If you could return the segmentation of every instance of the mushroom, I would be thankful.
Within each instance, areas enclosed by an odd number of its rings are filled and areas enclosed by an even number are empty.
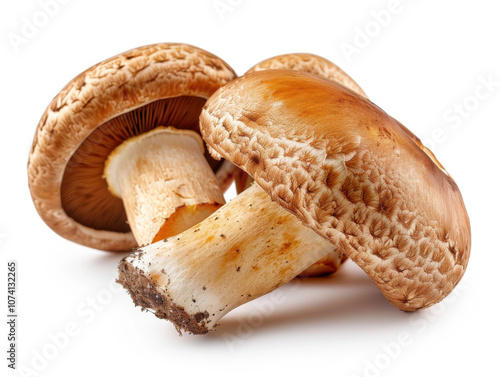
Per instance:
[[[198,118],[207,98],[221,86],[235,78],[235,72],[221,59],[201,49],[185,44],[164,43],[137,48],[108,59],[88,69],[69,82],[51,102],[40,120],[33,143],[28,164],[29,185],[34,204],[42,219],[58,234],[70,240],[95,248],[106,250],[127,250],[182,231],[197,223],[224,204],[223,192],[230,184],[236,168],[231,163],[213,160],[204,150],[204,145],[199,132]]]
[[[257,64],[248,70],[246,74],[253,72],[271,69],[289,69],[297,71],[309,73],[330,81],[339,83],[364,97],[367,97],[359,85],[346,73],[342,69],[332,62],[324,58],[314,54],[304,53],[292,53],[277,56],[267,59]],[[331,253],[316,262],[298,275],[300,277],[305,277],[322,276],[334,273],[338,270],[338,252],[334,248]],[[238,170],[235,175],[235,179],[236,189],[238,194],[242,192],[252,184],[253,180],[249,174],[242,170]],[[341,262],[342,263],[347,259],[344,257]]]
[[[404,311],[413,311],[433,305],[448,295],[464,275],[470,253],[470,223],[459,189],[449,174],[414,141],[396,121],[371,102],[340,85],[304,73],[287,70],[267,70],[246,75],[222,87],[208,100],[200,117],[202,134],[214,158],[225,158],[252,175],[256,183],[222,208],[194,227],[173,238],[141,248],[121,262],[119,282],[127,288],[136,305],[153,309],[156,316],[172,321],[179,328],[198,335],[213,329],[221,317],[237,306],[266,293],[291,280],[297,273],[329,252],[333,243],[367,273],[391,304]],[[269,195],[275,205],[269,206],[264,195]],[[302,223],[290,224],[295,215]],[[278,220],[275,227],[271,219]]]

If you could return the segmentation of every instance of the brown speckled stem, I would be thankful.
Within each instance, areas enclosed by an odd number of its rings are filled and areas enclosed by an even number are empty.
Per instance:
[[[254,185],[196,226],[174,237],[143,247],[121,262],[119,282],[128,290],[136,305],[153,310],[156,316],[172,321],[178,329],[197,334],[212,330],[223,316],[236,307],[267,293],[291,280],[306,268],[332,251],[335,247],[301,223],[298,219],[272,201],[260,187]],[[337,266],[341,264],[342,254],[337,253]]]

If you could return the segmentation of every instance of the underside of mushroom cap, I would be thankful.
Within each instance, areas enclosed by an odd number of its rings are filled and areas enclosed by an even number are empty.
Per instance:
[[[368,274],[391,303],[402,310],[411,311],[432,305],[447,296],[463,276],[470,254],[470,223],[459,189],[451,177],[401,128],[397,122],[374,104],[342,86],[307,74],[288,70],[268,70],[249,74],[235,80],[219,90],[210,98],[201,114],[201,131],[214,157],[224,157],[249,173],[273,200],[301,219],[303,223],[339,247]]]
[[[198,119],[202,106],[214,91],[235,77],[234,71],[221,59],[201,49],[185,44],[164,43],[141,47],[118,55],[89,68],[74,79],[54,98],[41,118],[35,135],[28,165],[30,191],[37,211],[50,228],[65,238],[95,248],[106,250],[128,250],[137,245],[126,221],[125,211],[121,200],[112,196],[102,176],[105,161],[108,154],[125,140],[160,126],[168,126],[199,131]],[[226,187],[234,170],[230,163],[209,159],[212,169],[218,173],[219,181]]]

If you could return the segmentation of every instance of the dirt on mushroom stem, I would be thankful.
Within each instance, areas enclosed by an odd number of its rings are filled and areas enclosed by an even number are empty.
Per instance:
[[[176,327],[195,334],[211,331],[223,316],[236,307],[261,296],[288,282],[305,269],[334,250],[334,246],[301,223],[297,218],[272,201],[258,185],[254,185],[196,226],[167,240],[143,247],[121,262],[119,282],[127,288],[136,305],[153,310],[157,317],[172,321]],[[337,266],[342,262],[342,252],[337,254]]]

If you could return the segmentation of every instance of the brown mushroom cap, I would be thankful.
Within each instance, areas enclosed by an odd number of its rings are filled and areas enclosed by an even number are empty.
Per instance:
[[[69,82],[51,102],[40,120],[33,143],[28,164],[29,187],[36,209],[44,221],[58,234],[73,241],[95,248],[107,250],[127,250],[137,245],[127,223],[122,201],[111,194],[102,176],[105,161],[109,153],[126,139],[146,132],[158,126],[172,126],[177,128],[199,130],[198,118],[206,99],[221,86],[235,78],[235,73],[223,60],[208,52],[190,45],[166,43],[146,46],[131,50],[104,61],[88,69]],[[226,190],[234,170],[228,162],[215,161],[207,155],[208,161]]]
[[[341,84],[364,97],[367,97],[359,85],[344,71],[334,63],[318,55],[307,53],[291,53],[277,56],[267,59],[257,64],[248,70],[246,74],[253,72],[271,69],[289,69],[302,72],[306,72],[331,81],[337,82]]]
[[[298,217],[307,226],[336,245],[366,272],[391,303],[402,310],[411,311],[432,305],[447,296],[463,276],[469,258],[471,237],[469,219],[458,187],[446,171],[407,134],[394,119],[368,100],[341,86],[304,73],[287,70],[270,70],[248,74],[219,89],[208,101],[201,115],[201,131],[214,157],[225,157],[249,173],[273,200]]]

